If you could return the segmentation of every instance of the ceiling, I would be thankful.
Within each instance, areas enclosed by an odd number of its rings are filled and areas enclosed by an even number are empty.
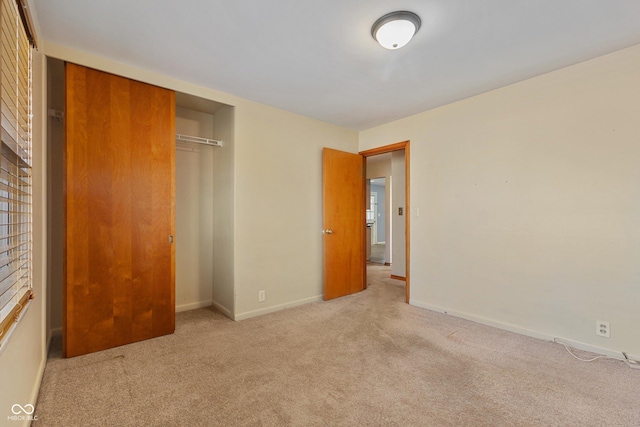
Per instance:
[[[640,43],[640,0],[325,0],[312,2],[296,0],[192,0],[185,2],[170,0],[120,0],[98,1],[74,0],[28,0],[38,27],[39,42],[58,44],[89,52],[120,62],[356,130],[362,130],[446,104]],[[422,18],[422,27],[414,39],[402,49],[390,51],[379,46],[371,37],[371,26],[378,17],[395,10],[410,10]]]

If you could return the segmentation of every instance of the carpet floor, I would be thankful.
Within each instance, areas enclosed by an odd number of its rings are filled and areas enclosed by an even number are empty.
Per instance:
[[[314,303],[235,323],[212,309],[201,309],[178,314],[175,334],[71,359],[61,359],[61,340],[53,341],[36,407],[36,426],[463,426],[640,426],[640,370],[632,370],[621,362],[604,358],[588,364],[573,359],[561,345],[523,336],[404,304],[404,283],[389,278],[389,267],[370,265],[368,290],[332,301]],[[583,357],[590,353],[575,351]]]

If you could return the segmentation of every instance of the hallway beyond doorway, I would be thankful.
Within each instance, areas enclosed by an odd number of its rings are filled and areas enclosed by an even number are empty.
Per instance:
[[[385,264],[385,254],[386,246],[384,242],[379,244],[371,244],[371,252],[368,261],[371,262],[381,264]]]

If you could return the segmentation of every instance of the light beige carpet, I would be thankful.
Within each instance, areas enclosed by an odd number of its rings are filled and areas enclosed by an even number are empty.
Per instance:
[[[59,339],[52,347],[36,409],[38,426],[464,426],[640,426],[640,370],[632,370],[621,362],[606,359],[587,364],[575,360],[558,344],[532,339],[404,304],[404,283],[389,279],[388,267],[370,266],[370,288],[361,293],[328,302],[320,302],[240,322],[232,322],[213,310],[204,309],[178,314],[176,334],[72,359],[61,359]]]

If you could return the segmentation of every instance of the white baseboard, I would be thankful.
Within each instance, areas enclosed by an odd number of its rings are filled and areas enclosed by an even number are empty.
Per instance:
[[[234,320],[239,321],[263,315],[293,307],[323,300],[322,294],[317,296],[311,297],[278,305],[266,307],[262,309],[242,313],[235,315]]]
[[[233,315],[231,311],[226,307],[215,301],[212,301],[212,304],[217,310],[221,312],[227,317],[233,320]]]
[[[62,336],[63,329],[62,327],[58,327],[56,328],[52,328],[50,331],[50,338],[56,337],[58,336]]]
[[[480,316],[448,309],[411,299],[410,304],[418,307],[464,319],[527,336],[547,341],[551,341],[565,344],[576,349],[587,351],[608,356],[614,358],[624,360],[624,357],[620,351],[599,347],[569,339],[555,336],[537,331],[532,330],[516,325]],[[639,356],[627,354],[628,358],[634,360],[640,360]]]
[[[177,313],[196,309],[206,307],[213,305],[213,301],[209,300],[207,301],[201,301],[192,303],[184,304],[176,306],[175,312]]]
[[[49,345],[46,346],[47,351],[44,355],[38,368],[37,378],[31,393],[31,397],[29,401],[34,405],[35,405],[38,399],[39,394],[46,365],[48,357],[48,353]],[[30,420],[27,425],[31,426],[34,423]]]

